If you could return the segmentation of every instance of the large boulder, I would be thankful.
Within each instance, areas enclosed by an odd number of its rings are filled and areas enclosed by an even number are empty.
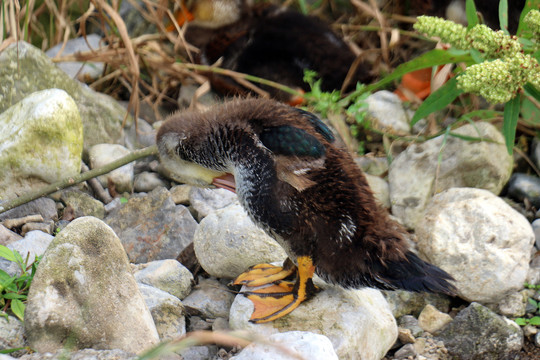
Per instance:
[[[31,93],[42,90],[56,88],[66,91],[74,100],[79,110],[84,129],[84,145],[85,149],[92,145],[105,142],[124,144],[124,134],[122,126],[126,110],[111,97],[94,91],[85,85],[73,79],[54,64],[48,56],[37,48],[22,41],[11,45],[0,53],[0,113],[21,100]]]
[[[429,204],[422,220],[418,225],[416,231],[419,252],[430,262],[442,268],[455,278],[459,296],[469,301],[477,301],[483,303],[496,303],[507,295],[522,289],[528,272],[531,253],[535,239],[532,227],[525,217],[512,208],[500,198],[487,190],[467,188],[453,188],[435,196]]]
[[[80,171],[83,140],[83,129],[77,105],[65,91],[57,89],[52,89],[32,93],[0,114],[0,199],[12,198],[48,184],[58,181],[64,177],[77,175]],[[0,64],[2,55],[0,52]]]
[[[139,352],[151,346],[159,341],[158,334],[150,313],[139,290],[123,247],[111,228],[100,220],[92,217],[83,217],[73,221],[59,233],[47,250],[39,266],[30,289],[25,315],[25,328],[29,345],[39,352],[54,352],[67,347],[71,350],[90,348],[97,349],[120,349],[134,353]]]
[[[453,187],[469,187],[486,189],[498,195],[510,177],[512,170],[512,156],[507,153],[502,134],[491,124],[482,122],[463,126],[452,132],[458,135],[484,139],[488,141],[470,141],[451,136],[440,136],[422,143],[412,144],[395,158],[389,169],[390,201],[392,205],[392,213],[401,220],[403,224],[413,229],[423,216],[425,207],[433,195]]]

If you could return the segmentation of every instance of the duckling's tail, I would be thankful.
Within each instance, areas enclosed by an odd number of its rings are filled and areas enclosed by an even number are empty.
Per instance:
[[[423,292],[440,293],[455,296],[457,293],[457,288],[450,282],[455,281],[451,275],[436,266],[426,262],[421,259],[414,253],[408,251],[406,255],[406,259],[400,261],[388,262],[386,268],[386,274],[381,274],[384,281],[392,287],[417,292]]]

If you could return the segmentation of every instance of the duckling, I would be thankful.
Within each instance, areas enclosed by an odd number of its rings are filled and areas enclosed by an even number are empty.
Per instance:
[[[273,100],[249,98],[233,100],[201,112],[189,110],[172,115],[158,130],[157,141],[161,162],[179,181],[201,186],[226,188],[236,192],[240,202],[253,222],[263,229],[285,249],[288,257],[283,266],[257,265],[237,277],[234,283],[250,286],[270,285],[264,288],[243,293],[256,305],[250,321],[260,323],[274,320],[288,314],[318,291],[312,280],[315,273],[326,282],[348,288],[372,287],[385,290],[401,289],[419,292],[431,292],[454,295],[456,291],[450,275],[441,269],[422,260],[409,249],[406,240],[406,233],[376,201],[363,174],[347,151],[339,147],[332,132],[319,118],[308,112]],[[295,281],[284,281],[292,276],[296,276]]]
[[[347,44],[332,31],[329,26],[316,17],[303,15],[293,10],[266,4],[253,5],[244,0],[199,0],[186,3],[182,2],[183,6],[177,17],[178,24],[191,20],[185,34],[186,40],[201,49],[198,62],[209,65],[220,61],[221,67],[275,81],[301,91],[309,91],[309,86],[303,80],[304,70],[309,69],[317,72],[322,81],[321,86],[323,91],[340,90],[356,57]],[[210,78],[215,89],[226,94],[247,95],[249,90],[230,78],[214,74]],[[370,82],[373,78],[362,66],[358,66],[353,74],[350,88],[355,86],[358,81],[364,83]],[[267,86],[261,85],[272,97],[285,101],[291,101],[291,95]]]

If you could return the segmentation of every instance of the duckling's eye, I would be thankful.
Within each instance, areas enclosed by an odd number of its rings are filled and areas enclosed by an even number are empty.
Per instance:
[[[281,155],[308,156],[318,158],[325,154],[325,147],[312,135],[301,129],[291,126],[285,125],[283,126],[265,128],[262,132],[259,137],[262,143],[270,150],[276,154]]]

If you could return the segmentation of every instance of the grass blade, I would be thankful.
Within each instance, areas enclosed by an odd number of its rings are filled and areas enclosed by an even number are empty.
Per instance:
[[[505,104],[503,116],[503,136],[504,136],[507,148],[509,154],[512,154],[515,138],[517,124],[519,116],[520,108],[520,96],[516,96]]]
[[[457,82],[456,77],[453,77],[445,84],[436,91],[431,94],[419,107],[415,113],[411,120],[411,126],[413,126],[422,118],[434,112],[444,108],[455,100],[457,96],[464,92],[462,90],[457,88]]]
[[[499,5],[499,18],[500,28],[505,34],[509,35],[508,26],[508,4],[507,0],[500,0]]]
[[[467,0],[466,3],[466,15],[468,24],[467,28],[470,29],[479,23],[477,12],[475,5],[474,0]]]

